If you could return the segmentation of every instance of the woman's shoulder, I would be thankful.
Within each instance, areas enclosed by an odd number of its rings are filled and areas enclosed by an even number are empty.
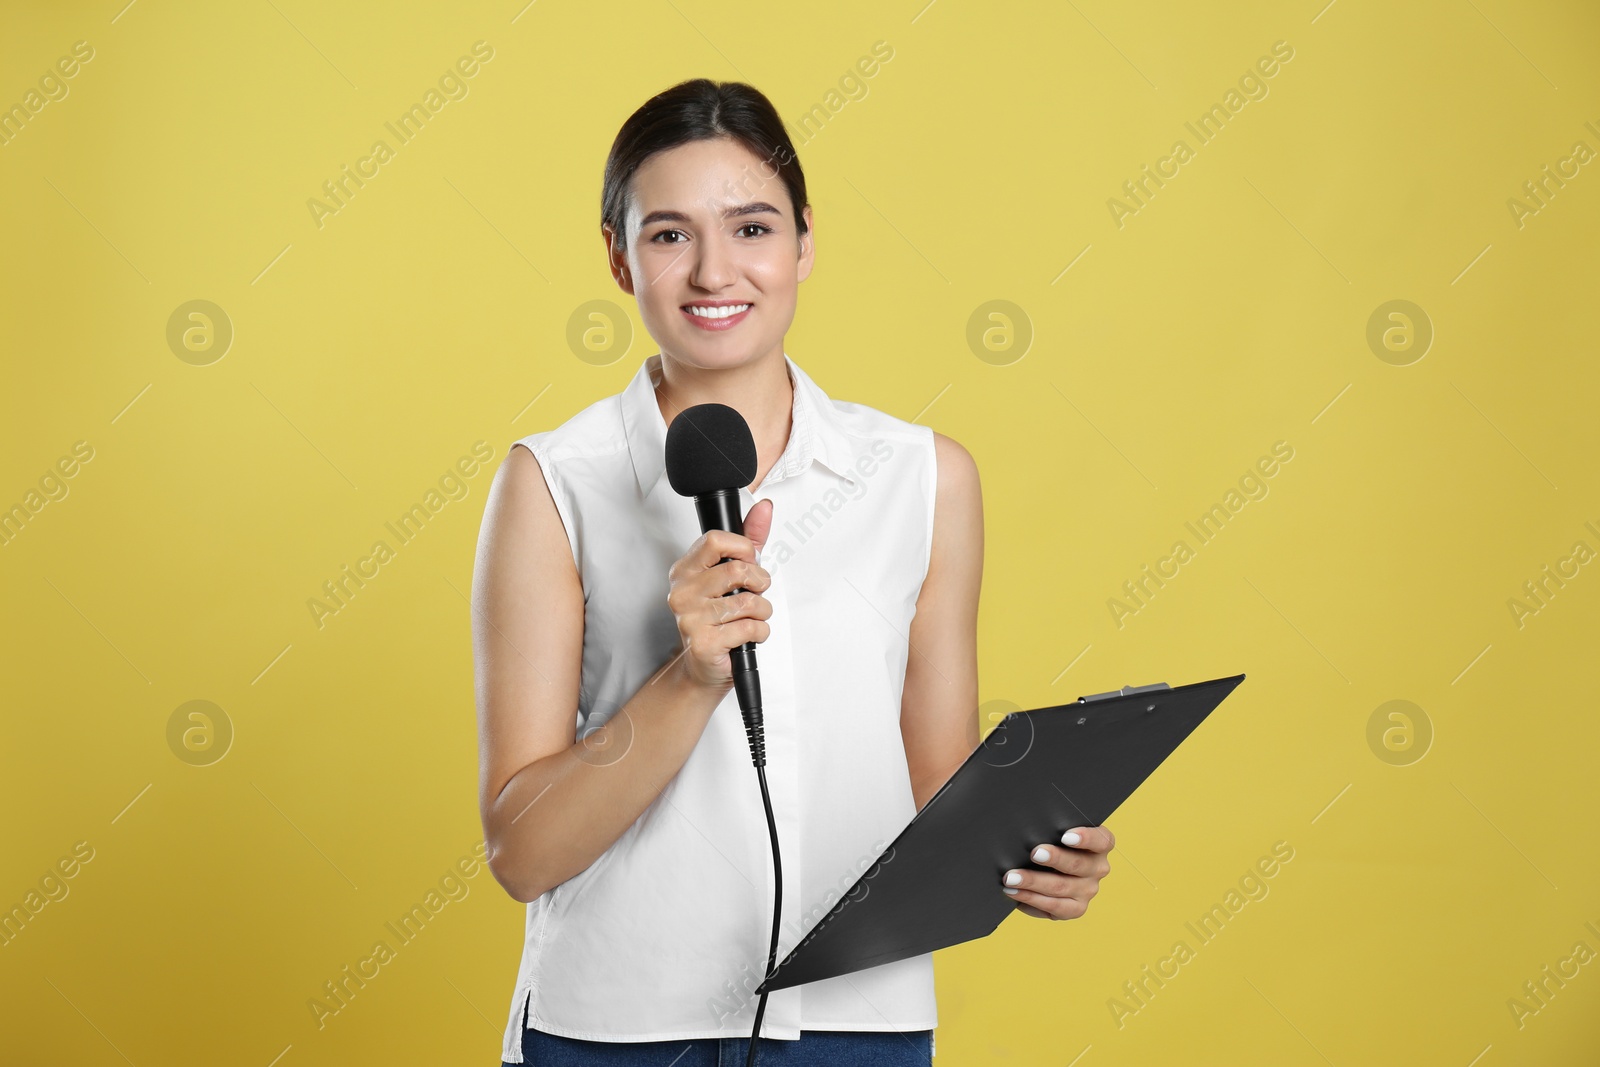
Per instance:
[[[904,481],[922,495],[933,492],[936,461],[934,435],[930,428],[901,418],[865,403],[840,400],[828,397],[823,402],[827,427],[827,454],[834,458],[833,469],[853,479],[858,471],[862,477],[873,477],[881,465],[898,472],[890,477],[895,481]]]
[[[900,441],[931,444],[929,427],[900,418],[878,408],[862,403],[835,399],[830,397],[826,401],[836,425],[844,434],[858,442],[888,437]]]
[[[619,394],[602,398],[573,414],[557,426],[516,439],[513,444],[522,444],[542,459],[558,460],[607,456],[627,448],[621,408],[621,398]]]
[[[977,468],[974,458],[958,441],[923,424],[903,419],[867,404],[831,399],[827,403],[834,410],[839,428],[859,445],[886,439],[899,443],[913,444],[937,467],[940,484],[967,486],[977,482]]]

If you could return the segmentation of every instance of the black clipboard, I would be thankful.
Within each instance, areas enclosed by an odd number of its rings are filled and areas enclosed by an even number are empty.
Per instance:
[[[842,899],[798,942],[756,992],[786,988],[882,965],[986,936],[1017,908],[1001,890],[1002,872],[1014,868],[1047,869],[1030,861],[1029,852],[1038,843],[1056,842],[1068,827],[1101,825],[1246,677],[1241,674],[1172,688],[1165,682],[1090,695],[1068,704],[1007,714],[895,839],[859,877]]]

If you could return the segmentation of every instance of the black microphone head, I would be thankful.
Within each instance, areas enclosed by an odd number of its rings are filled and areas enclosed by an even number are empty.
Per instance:
[[[679,495],[694,496],[715,491],[747,487],[754,481],[757,465],[757,453],[751,432],[744,418],[733,408],[722,404],[707,403],[686,408],[676,416],[668,428],[665,445],[665,471],[672,487]]]

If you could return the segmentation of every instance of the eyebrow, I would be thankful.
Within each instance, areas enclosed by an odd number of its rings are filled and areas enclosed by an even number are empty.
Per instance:
[[[722,218],[726,219],[759,214],[769,214],[781,216],[781,212],[769,203],[762,201],[755,201],[731,207],[723,211]],[[688,223],[692,221],[689,216],[681,212],[670,210],[658,210],[650,213],[641,220],[640,229],[659,222]]]

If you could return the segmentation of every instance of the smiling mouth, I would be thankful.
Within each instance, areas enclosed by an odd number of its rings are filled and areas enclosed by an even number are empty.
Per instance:
[[[683,305],[682,310],[698,318],[714,320],[732,317],[750,309],[754,305],[747,303],[727,305]]]

